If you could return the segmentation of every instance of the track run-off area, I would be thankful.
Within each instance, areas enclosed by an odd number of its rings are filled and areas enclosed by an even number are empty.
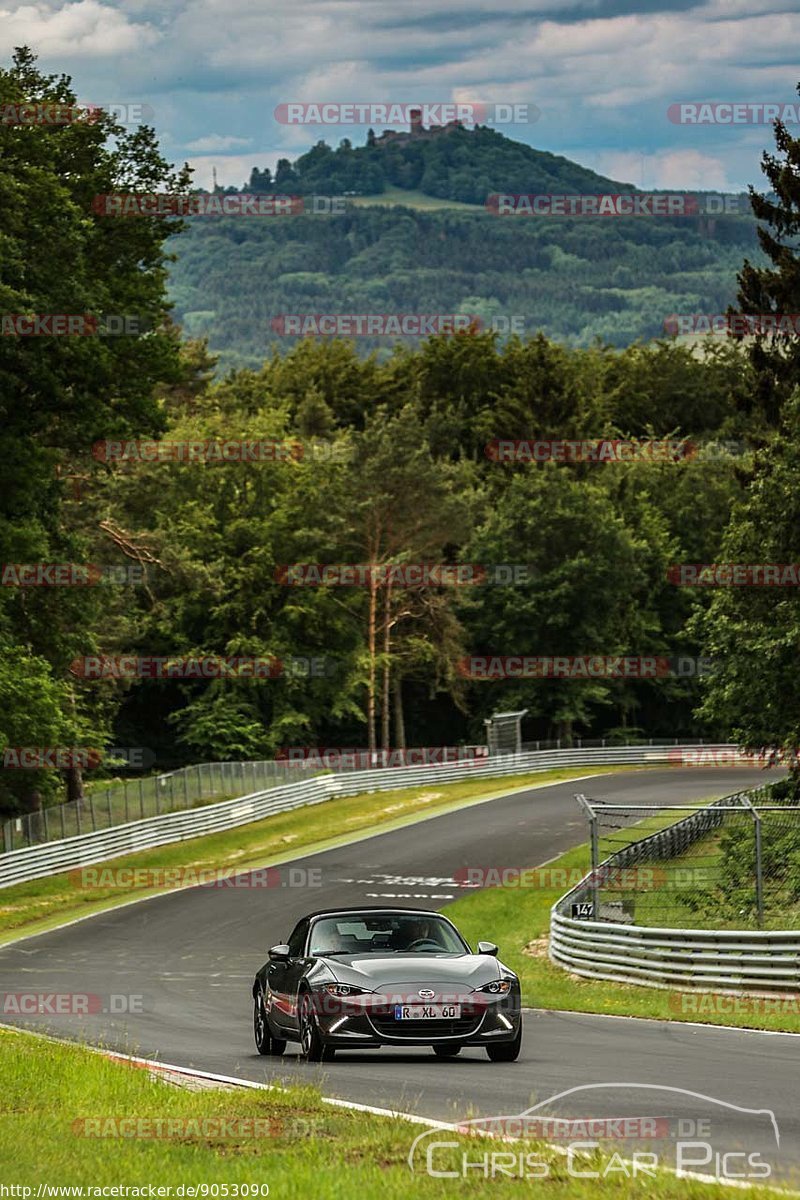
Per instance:
[[[480,864],[539,865],[587,839],[586,822],[573,797],[578,789],[607,802],[663,806],[712,799],[780,777],[747,769],[669,769],[620,772],[530,788],[296,859],[282,887],[188,888],[119,907],[0,948],[0,993],[86,993],[102,999],[97,1011],[79,1015],[2,1016],[3,1022],[181,1066],[251,1081],[315,1083],[328,1096],[448,1122],[483,1116],[516,1114],[572,1088],[546,1115],[604,1118],[644,1113],[667,1119],[687,1133],[698,1118],[709,1120],[715,1152],[768,1151],[778,1177],[800,1179],[800,1036],[536,1009],[527,1009],[522,1054],[515,1064],[492,1064],[481,1049],[465,1050],[454,1060],[437,1059],[429,1048],[339,1052],[333,1062],[315,1066],[299,1061],[293,1042],[282,1059],[260,1058],[253,1044],[251,983],[270,946],[285,940],[300,915],[329,906],[388,905],[441,908],[469,893],[457,882],[464,868]],[[751,1110],[772,1112],[781,1136],[777,1147],[772,1123]],[[481,936],[497,941],[494,930],[486,929]],[[489,794],[498,781],[486,780]]]

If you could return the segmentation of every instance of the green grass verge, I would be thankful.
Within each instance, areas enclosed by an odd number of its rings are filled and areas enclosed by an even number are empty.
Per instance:
[[[617,766],[558,770],[524,775],[474,779],[443,785],[427,784],[405,789],[339,798],[274,816],[227,831],[120,857],[102,864],[104,869],[133,868],[147,872],[189,867],[195,871],[237,869],[281,863],[305,853],[350,841],[371,831],[385,831],[482,799],[528,786],[548,784],[585,776],[636,769]],[[72,918],[97,912],[140,896],[157,894],[166,888],[86,887],[69,872],[0,889],[0,946],[24,930],[31,933],[56,926]]]
[[[584,979],[552,964],[547,953],[551,905],[572,885],[575,872],[587,873],[590,868],[590,852],[588,843],[562,855],[546,866],[548,871],[563,869],[565,876],[552,887],[521,887],[510,885],[487,888],[448,905],[446,911],[472,945],[483,939],[498,942],[501,957],[521,978],[524,1004],[539,1008],[677,1021],[693,1021],[711,1024],[778,1031],[800,1032],[800,996],[782,1000],[700,994]]]
[[[486,213],[487,209],[482,204],[474,204],[430,196],[416,189],[404,189],[397,187],[387,187],[382,193],[348,198],[355,207],[374,206],[404,206],[420,210],[456,209],[476,213]]]
[[[268,1185],[273,1200],[351,1200],[356,1197],[408,1200],[408,1196],[451,1200],[465,1194],[476,1198],[530,1196],[536,1184],[549,1196],[593,1200],[595,1196],[680,1198],[730,1196],[724,1186],[679,1179],[664,1171],[634,1182],[615,1164],[601,1181],[570,1176],[565,1157],[543,1143],[527,1142],[519,1146],[548,1167],[546,1180],[484,1178],[473,1168],[465,1178],[433,1178],[420,1169],[412,1175],[407,1159],[412,1142],[424,1129],[409,1122],[330,1107],[311,1086],[267,1090],[184,1090],[79,1047],[53,1043],[25,1034],[0,1031],[0,1061],[4,1081],[0,1097],[0,1177],[6,1186],[29,1187],[34,1198],[39,1185],[82,1188],[127,1187],[180,1187],[219,1187],[215,1195],[234,1197],[234,1185]],[[487,1151],[511,1149],[499,1143],[446,1135],[459,1145],[436,1153],[435,1168],[459,1171],[464,1154],[473,1163]],[[609,1168],[613,1149],[578,1164],[582,1170]],[[760,1187],[748,1192],[755,1200],[775,1194]],[[107,1134],[122,1128],[128,1136],[85,1136],[88,1131]],[[140,1130],[163,1131],[160,1137],[129,1136]],[[209,1123],[216,1119],[224,1135],[219,1137]]]

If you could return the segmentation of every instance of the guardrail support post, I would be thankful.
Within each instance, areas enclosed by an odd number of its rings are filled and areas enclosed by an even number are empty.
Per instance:
[[[575,798],[588,815],[590,832],[593,920],[600,920],[599,887],[599,845],[597,815],[590,802],[586,798],[584,794],[575,794]]]

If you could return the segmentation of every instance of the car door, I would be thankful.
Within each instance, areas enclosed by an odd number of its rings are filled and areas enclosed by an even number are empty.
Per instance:
[[[270,960],[267,970],[267,984],[271,996],[270,1013],[273,1024],[289,1031],[296,1032],[299,1027],[297,1016],[297,992],[305,967],[304,954],[309,925],[308,919],[303,919],[297,924],[288,941],[289,953],[289,961]]]

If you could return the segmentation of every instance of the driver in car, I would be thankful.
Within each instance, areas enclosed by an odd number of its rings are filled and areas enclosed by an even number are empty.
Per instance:
[[[400,950],[408,950],[416,943],[425,943],[443,948],[435,930],[431,931],[431,922],[421,918],[411,921],[403,922],[403,927],[396,932],[395,939],[403,944],[396,947]]]

